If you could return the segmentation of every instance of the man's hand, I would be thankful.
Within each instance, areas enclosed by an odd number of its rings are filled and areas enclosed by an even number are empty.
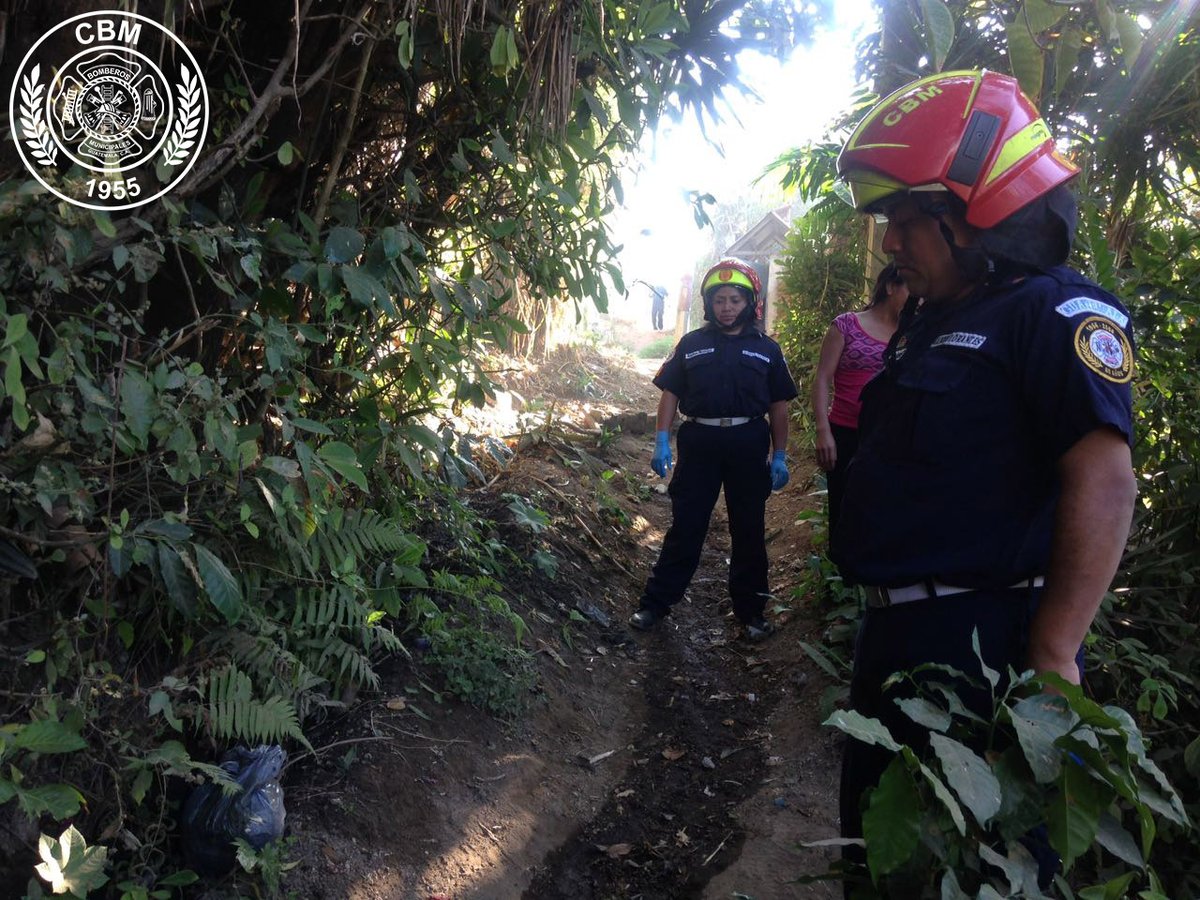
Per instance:
[[[788,483],[790,475],[786,462],[785,451],[778,450],[773,453],[770,469],[772,489],[774,491],[780,490]]]
[[[656,431],[656,439],[655,448],[651,460],[651,469],[662,478],[666,478],[673,465],[673,457],[670,449],[668,432],[664,430]]]

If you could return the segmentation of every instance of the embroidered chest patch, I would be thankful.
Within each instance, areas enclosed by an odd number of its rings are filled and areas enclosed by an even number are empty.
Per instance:
[[[707,347],[685,353],[684,357],[685,361],[690,360],[696,357],[708,354],[715,353],[716,347]]]
[[[986,336],[978,334],[965,332],[951,332],[939,336],[931,343],[931,348],[943,346],[959,347],[969,349],[980,349],[986,341]]]
[[[754,351],[746,350],[742,350],[742,355],[758,359],[768,364],[771,362],[770,357],[764,354]]]
[[[1090,316],[1081,323],[1075,334],[1074,344],[1077,355],[1087,367],[1102,377],[1116,383],[1126,383],[1132,379],[1133,367],[1132,348],[1124,332],[1109,319],[1101,316]]]

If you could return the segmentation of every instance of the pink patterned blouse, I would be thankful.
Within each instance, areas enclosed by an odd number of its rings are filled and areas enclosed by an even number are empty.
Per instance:
[[[834,374],[833,385],[833,397],[829,417],[832,424],[850,428],[857,428],[861,406],[860,395],[864,386],[883,366],[883,353],[887,342],[877,340],[863,330],[855,313],[847,312],[836,317],[834,323],[844,338],[844,347]]]

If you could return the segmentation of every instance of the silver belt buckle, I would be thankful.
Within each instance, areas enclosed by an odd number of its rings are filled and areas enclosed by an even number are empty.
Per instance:
[[[722,417],[719,423],[721,427],[730,427],[732,424],[732,417]]]

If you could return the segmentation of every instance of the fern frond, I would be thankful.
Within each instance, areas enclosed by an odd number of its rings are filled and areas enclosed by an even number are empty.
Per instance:
[[[314,669],[323,672],[333,667],[327,665],[332,661],[336,661],[337,675],[332,679],[336,685],[367,685],[374,689],[379,686],[379,677],[372,667],[367,656],[355,646],[335,635],[328,635],[319,648],[319,656]]]
[[[295,707],[286,699],[276,695],[263,700],[255,697],[253,685],[249,675],[231,664],[209,675],[207,689],[209,730],[214,738],[242,740],[252,744],[276,742],[287,736],[312,749],[300,727]]]

